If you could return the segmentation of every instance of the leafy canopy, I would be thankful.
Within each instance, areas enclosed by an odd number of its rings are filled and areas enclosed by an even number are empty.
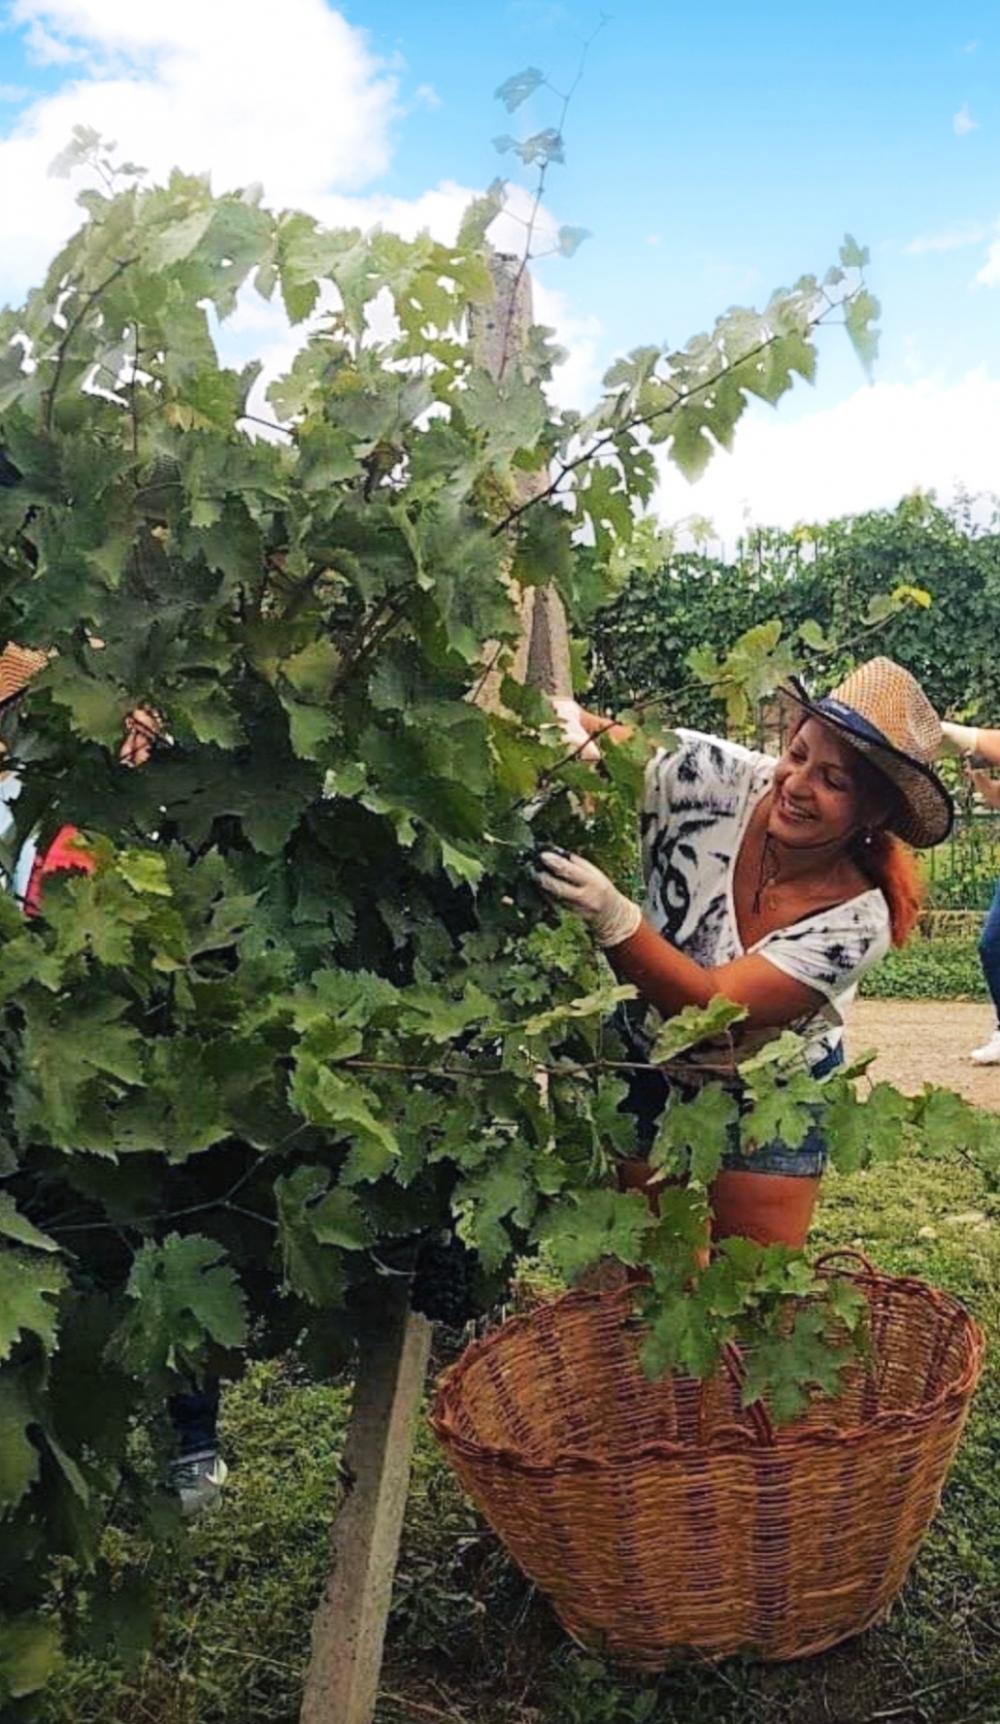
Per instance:
[[[0,315],[0,434],[7,458],[0,498],[0,633],[52,651],[3,738],[22,777],[16,836],[80,827],[94,871],[55,881],[30,924],[7,899],[0,907],[0,1310],[0,1487],[3,1503],[0,1699],[40,1690],[59,1655],[55,1619],[38,1613],[56,1554],[87,1572],[91,1609],[109,1623],[128,1586],[110,1591],[99,1544],[107,1510],[155,1531],[163,1508],[128,1462],[126,1432],[138,1416],[162,1435],[164,1396],[209,1372],[236,1371],[246,1347],[290,1348],[328,1369],[347,1365],[358,1323],[377,1313],[387,1274],[410,1273],[423,1242],[453,1228],[475,1255],[483,1303],[499,1288],[515,1253],[545,1246],[571,1275],[605,1252],[654,1264],[651,1364],[710,1371],[724,1342],[810,1285],[793,1261],[732,1249],[693,1291],[688,1283],[729,1114],[715,1098],[671,1128],[662,1155],[690,1155],[692,1184],[665,1196],[661,1221],[612,1188],[611,1159],[629,1144],[607,1015],[616,999],[581,927],[546,908],[525,870],[523,853],[538,837],[584,850],[620,878],[630,869],[643,739],[609,751],[606,779],[564,762],[549,702],[507,679],[496,711],[478,703],[488,665],[508,670],[519,629],[512,582],[555,580],[578,628],[610,593],[642,537],[657,442],[692,477],[731,434],[750,397],[775,401],[815,364],[815,331],[839,300],[856,338],[871,314],[855,258],[842,288],[806,277],[759,312],[733,311],[680,350],[639,349],[613,367],[590,415],[554,411],[545,390],[554,355],[541,331],[496,382],[468,339],[467,313],[494,293],[481,209],[455,244],[325,229],[302,211],[272,212],[251,189],[217,195],[197,176],[149,187],[127,166],[121,189],[82,193],[85,221],[23,306]],[[304,339],[287,372],[263,388],[260,367],[219,361],[217,327],[253,295],[278,296]],[[810,1333],[784,1341],[775,1317],[767,1383],[825,1382]],[[141,770],[118,763],[123,720],[139,706],[159,714],[160,736]],[[721,1006],[666,1033],[665,1052],[723,1029],[734,1014]],[[843,1157],[865,1153],[841,1094]],[[78,136],[72,158],[103,161],[99,139]],[[527,73],[502,92],[511,109],[531,92]],[[540,783],[547,799],[532,825],[525,810]],[[518,148],[555,157],[545,134]]]

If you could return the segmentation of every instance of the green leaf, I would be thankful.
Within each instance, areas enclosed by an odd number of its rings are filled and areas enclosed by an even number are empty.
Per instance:
[[[880,337],[878,329],[873,327],[881,312],[880,302],[868,290],[863,289],[845,303],[845,326],[853,347],[866,374],[870,377],[877,357]]]
[[[389,1167],[399,1148],[394,1132],[373,1113],[369,1104],[373,1097],[357,1083],[338,1074],[305,1052],[297,1057],[289,1097],[298,1111],[313,1124],[336,1130],[337,1135],[354,1144],[355,1150],[344,1172],[344,1184],[352,1184],[380,1177]]]
[[[829,642],[820,624],[811,618],[807,618],[798,628],[800,638],[807,647],[815,651],[824,651],[829,649]]]
[[[535,67],[527,67],[522,71],[509,77],[497,87],[493,95],[504,104],[508,112],[513,112],[546,83],[545,74]]]
[[[824,1105],[822,1129],[828,1145],[832,1165],[842,1172],[854,1171],[875,1161],[896,1159],[904,1147],[904,1134],[913,1104],[886,1083],[876,1084],[865,1100],[858,1099],[850,1082],[835,1078],[823,1085]]]
[[[726,1000],[721,996],[716,996],[705,1008],[687,1006],[666,1022],[659,1031],[649,1056],[651,1063],[659,1063],[672,1059],[689,1048],[724,1035],[735,1023],[743,1021],[747,1015],[747,1008]]]
[[[166,859],[151,851],[127,850],[116,856],[117,869],[136,893],[167,897],[173,894],[167,875]]]
[[[458,233],[457,244],[461,249],[477,250],[483,246],[489,229],[504,207],[506,192],[506,183],[498,178],[493,181],[484,195],[473,200],[466,209]]]
[[[321,703],[328,699],[341,666],[341,655],[331,640],[322,636],[281,662],[281,672],[294,690],[307,701]]]
[[[366,1250],[372,1243],[372,1233],[369,1221],[354,1192],[337,1187],[327,1193],[310,1210],[310,1223],[315,1237],[321,1244],[337,1246],[348,1251]]]
[[[829,1316],[821,1306],[801,1309],[796,1314],[789,1333],[761,1337],[746,1354],[746,1380],[743,1392],[744,1405],[765,1399],[776,1422],[783,1423],[797,1417],[807,1409],[814,1391],[834,1397],[841,1389],[841,1373],[853,1364],[856,1356],[853,1349],[835,1345],[829,1332]]]
[[[8,1698],[16,1700],[40,1691],[55,1673],[61,1661],[61,1650],[59,1624],[55,1617],[25,1614],[0,1621],[0,1693],[5,1692]]]
[[[22,1384],[15,1372],[0,1372],[0,1513],[5,1514],[17,1506],[39,1477],[39,1452],[26,1433],[36,1417]]]
[[[66,1283],[62,1267],[47,1257],[28,1256],[0,1244],[0,1362],[8,1358],[21,1335],[34,1334],[47,1352],[55,1346],[58,1320],[58,1299]]]
[[[454,1187],[452,1205],[458,1232],[463,1241],[478,1253],[486,1270],[493,1271],[501,1267],[513,1248],[513,1241],[507,1224],[508,1220],[526,1230],[533,1220],[537,1203],[537,1190],[532,1176],[530,1154],[523,1144],[513,1143],[492,1158],[482,1170],[466,1176]]]
[[[563,225],[558,229],[557,244],[560,254],[566,257],[572,257],[583,242],[591,236],[590,231],[584,228]]]
[[[152,1642],[155,1619],[156,1594],[152,1577],[135,1565],[125,1567],[123,1571],[114,1571],[102,1560],[90,1588],[89,1608],[84,1630],[88,1652],[94,1658],[112,1662],[130,1673],[138,1669]]]
[[[790,1150],[799,1149],[816,1119],[816,1110],[822,1100],[822,1085],[803,1072],[786,1075],[776,1066],[762,1068],[748,1083],[753,1103],[741,1120],[741,1142],[749,1171],[753,1170],[754,1149],[777,1142]]]
[[[730,1133],[739,1116],[736,1101],[719,1083],[709,1083],[689,1102],[673,1102],[664,1110],[650,1156],[650,1166],[671,1173],[689,1173],[691,1180],[702,1186],[709,1186],[719,1169],[730,1142]]]
[[[275,1195],[284,1278],[289,1288],[318,1308],[336,1307],[342,1303],[346,1285],[344,1262],[339,1238],[320,1239],[315,1222],[320,1208],[332,1199],[338,1200],[329,1213],[330,1231],[351,1233],[365,1224],[351,1221],[353,1211],[342,1206],[352,1195],[337,1188],[329,1192],[330,1174],[328,1169],[316,1166],[305,1166],[275,1180]]]
[[[454,884],[467,884],[474,889],[482,879],[485,871],[485,866],[480,860],[461,851],[442,838],[441,843],[442,860],[445,871]]]
[[[199,1373],[208,1341],[229,1348],[242,1346],[246,1338],[247,1317],[245,1301],[233,1268],[226,1262],[224,1249],[218,1242],[196,1234],[184,1236],[172,1232],[161,1244],[146,1242],[135,1256],[125,1292],[132,1305],[117,1333],[113,1350],[127,1370],[135,1374]]]
[[[640,1349],[641,1366],[649,1377],[656,1378],[669,1371],[679,1371],[701,1379],[711,1375],[718,1363],[724,1337],[705,1308],[686,1293],[672,1293],[658,1301],[656,1315]]]
[[[609,979],[601,989],[577,999],[563,1002],[531,1017],[521,1026],[525,1034],[532,1035],[547,1033],[561,1024],[598,1017],[603,1018],[609,1015],[620,1002],[637,997],[637,990],[630,984],[615,984]]]
[[[852,235],[847,233],[839,251],[840,262],[844,268],[864,268],[870,261],[869,247],[861,247]]]
[[[610,1257],[629,1265],[636,1265],[641,1258],[645,1236],[656,1223],[644,1197],[636,1192],[622,1193],[609,1190],[591,1190],[572,1195],[553,1207],[546,1216],[541,1230],[546,1248],[559,1272],[568,1280],[576,1280],[584,1270],[604,1257]]]
[[[0,1234],[18,1243],[49,1253],[57,1252],[62,1248],[50,1236],[38,1230],[30,1220],[19,1212],[12,1197],[7,1192],[0,1192]]]
[[[41,1130],[52,1143],[68,1149],[80,1146],[83,1116],[92,1095],[99,1090],[106,1095],[120,1095],[122,1085],[138,1084],[142,1078],[141,1039],[135,1029],[119,1021],[127,1003],[114,995],[95,1000],[56,1001],[38,995],[24,1001],[25,1022],[22,1063],[15,1098],[16,1114],[22,1131]],[[89,888],[91,880],[78,883]]]

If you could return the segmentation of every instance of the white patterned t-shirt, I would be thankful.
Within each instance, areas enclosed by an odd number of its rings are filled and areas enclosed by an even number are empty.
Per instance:
[[[740,940],[733,895],[734,868],[752,810],[771,786],[776,760],[731,742],[693,731],[678,730],[679,746],[672,754],[660,749],[647,766],[641,821],[642,863],[646,889],[644,909],[647,918],[677,949],[706,968],[717,968],[749,953]],[[843,1039],[843,1015],[863,974],[886,953],[891,945],[889,908],[881,889],[873,888],[841,904],[818,911],[765,936],[748,949],[823,997],[824,1005],[789,1026],[807,1038],[806,1059],[811,1068],[826,1060]],[[651,1011],[642,1026],[643,1040],[656,1031]]]

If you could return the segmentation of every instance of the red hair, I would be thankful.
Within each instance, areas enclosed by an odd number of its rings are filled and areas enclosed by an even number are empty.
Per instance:
[[[892,942],[895,947],[902,947],[913,932],[922,908],[925,894],[925,884],[914,852],[900,839],[883,828],[878,828],[867,838],[854,847],[855,859],[874,885],[881,890],[888,904]]]

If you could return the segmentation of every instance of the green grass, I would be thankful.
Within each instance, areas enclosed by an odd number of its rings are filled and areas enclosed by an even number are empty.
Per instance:
[[[676,1671],[655,1683],[630,1681],[574,1648],[464,1500],[425,1428],[419,1437],[379,1709],[379,1724],[617,1724],[946,1724],[998,1724],[1000,1697],[1000,1367],[991,1360],[936,1524],[889,1623],[819,1658],[788,1666],[727,1665]],[[155,1652],[132,1678],[96,1661],[69,1665],[46,1709],[48,1724],[293,1724],[312,1614],[325,1567],[327,1528],[337,1496],[337,1467],[346,1414],[345,1391],[299,1381],[288,1366],[258,1365],[225,1399],[224,1436],[233,1475],[222,1508],[202,1521],[167,1584]],[[927,1278],[965,1298],[994,1337],[1000,1330],[1000,1204],[962,1163],[910,1161],[846,1178],[829,1177],[816,1232],[815,1245],[861,1242],[881,1266]],[[973,1211],[980,1220],[948,1219]]]
[[[916,936],[901,950],[893,950],[870,971],[862,983],[861,992],[864,997],[879,998],[986,1000],[987,993],[975,939],[942,935],[930,939]]]

